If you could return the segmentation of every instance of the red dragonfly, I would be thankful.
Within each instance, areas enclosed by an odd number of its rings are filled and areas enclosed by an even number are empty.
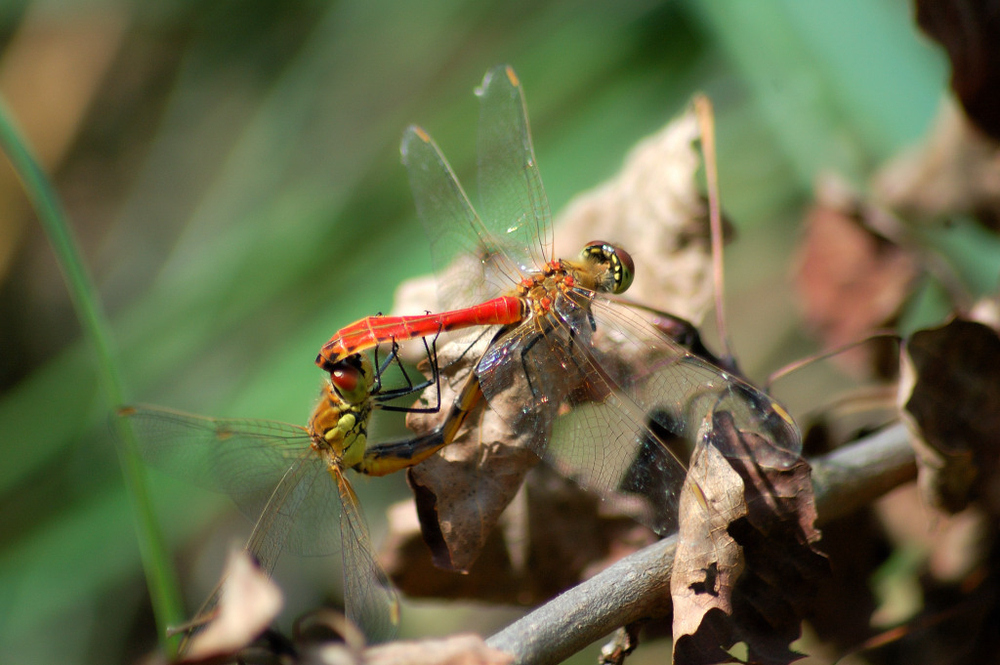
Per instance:
[[[630,286],[635,266],[626,250],[602,241],[587,243],[577,260],[556,259],[547,200],[533,150],[523,92],[513,69],[502,65],[489,71],[477,92],[481,106],[478,136],[480,207],[476,211],[438,147],[421,127],[409,127],[403,137],[401,151],[419,214],[429,236],[443,305],[450,311],[414,316],[371,316],[341,329],[322,348],[316,363],[327,370],[345,356],[372,347],[464,328],[492,326],[490,342],[440,429],[446,442],[452,439],[480,395],[497,409],[500,395],[517,389],[519,409],[503,415],[516,434],[533,431],[533,450],[605,497],[624,491],[648,496],[658,513],[644,520],[661,534],[675,531],[678,491],[687,471],[667,442],[678,436],[692,442],[700,426],[720,411],[729,411],[740,429],[757,432],[782,450],[797,453],[801,447],[798,429],[782,407],[760,391],[676,343],[632,307],[614,297]]]

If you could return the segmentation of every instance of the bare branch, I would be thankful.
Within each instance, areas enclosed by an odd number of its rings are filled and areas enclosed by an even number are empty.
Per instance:
[[[671,573],[677,537],[669,537],[621,560],[585,582],[569,590],[488,639],[487,645],[514,655],[516,664],[548,665],[558,663],[621,626],[651,616],[662,615],[669,602]],[[842,517],[867,505],[881,495],[915,477],[916,465],[904,427],[897,425],[812,461],[814,485],[820,522]]]

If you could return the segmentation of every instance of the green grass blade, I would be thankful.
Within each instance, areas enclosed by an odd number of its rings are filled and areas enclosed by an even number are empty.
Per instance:
[[[124,391],[107,323],[95,288],[82,260],[58,196],[25,140],[16,127],[4,101],[0,98],[0,147],[6,154],[22,183],[54,250],[84,332],[96,354],[96,368],[109,410],[124,403]],[[160,635],[166,648],[171,648],[166,639],[166,627],[183,621],[183,611],[175,573],[153,512],[142,464],[137,455],[134,435],[127,423],[115,418],[119,458],[136,525],[140,551]]]

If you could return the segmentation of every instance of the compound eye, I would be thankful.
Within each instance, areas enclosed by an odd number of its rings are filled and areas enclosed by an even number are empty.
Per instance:
[[[632,284],[634,279],[634,263],[632,258],[626,250],[605,241],[592,241],[585,246],[581,254],[583,259],[600,263],[606,263],[609,267],[608,277],[604,285],[604,290],[617,294],[625,293]]]
[[[361,373],[359,369],[346,365],[343,363],[338,363],[330,373],[330,378],[333,385],[341,395],[350,395],[356,391],[361,380]]]
[[[332,364],[328,370],[332,387],[341,399],[349,405],[362,405],[369,397],[374,385],[372,364],[367,355],[355,353],[338,362]]]
[[[628,290],[632,284],[634,279],[635,269],[633,260],[630,254],[625,250],[619,247],[612,246],[614,250],[612,264],[615,285],[613,291],[615,294],[620,294]]]

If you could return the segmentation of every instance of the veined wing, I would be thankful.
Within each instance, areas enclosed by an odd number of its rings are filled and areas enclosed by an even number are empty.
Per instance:
[[[338,532],[339,497],[332,483],[323,471],[324,466],[313,452],[309,451],[310,455],[291,466],[269,494],[242,495],[237,501],[252,512],[251,518],[256,520],[246,548],[257,560],[262,569],[269,574],[283,551],[309,556],[329,555],[339,550],[341,536]]]
[[[553,241],[549,207],[533,149],[526,105],[520,82],[511,66],[502,65],[489,70],[477,92],[480,99],[480,115],[477,146],[478,161],[479,211],[483,223],[497,243],[523,272],[536,271],[552,258]]]
[[[480,303],[510,290],[520,278],[517,265],[510,263],[500,247],[495,246],[447,161],[435,143],[423,129],[412,125],[404,133],[401,146],[402,161],[407,170],[416,207],[430,242],[433,263],[438,283],[440,306],[444,309],[459,309]]]
[[[288,469],[310,446],[311,440],[305,428],[280,422],[263,420],[208,418],[155,407],[137,406],[125,408],[118,414],[130,421],[137,434],[143,458],[150,464],[202,487],[228,493],[271,491]]]
[[[604,359],[603,366],[613,382],[646,413],[667,409],[677,414],[675,427],[682,426],[692,434],[714,413],[724,410],[731,413],[739,429],[759,434],[786,458],[795,458],[801,451],[801,436],[797,427],[782,407],[765,393],[726,371],[717,367],[678,345],[631,308],[601,296],[591,299],[591,311],[596,329],[602,333],[594,338],[595,355],[618,359],[617,364]]]
[[[494,396],[512,386],[527,396],[520,412],[507,417],[516,433],[526,426],[547,434],[538,453],[563,473],[615,503],[626,502],[629,494],[647,498],[647,510],[638,518],[662,534],[676,530],[678,493],[687,473],[683,460],[703,419],[720,410],[732,412],[738,427],[763,434],[784,451],[794,451],[800,444],[797,430],[770,398],[676,345],[635,312],[603,298],[576,293],[556,303],[555,312],[531,331],[524,325],[489,352],[477,370],[484,393],[493,404]]]
[[[495,342],[476,369],[480,384],[491,407],[509,423],[516,437],[531,431],[532,436],[523,438],[538,456],[544,459],[560,473],[601,496],[622,513],[633,516],[663,535],[676,531],[677,491],[686,473],[684,465],[663,442],[671,435],[649,420],[639,406],[625,399],[610,376],[601,369],[604,356],[597,360],[585,311],[563,302],[563,315],[584,319],[571,325],[548,316],[550,325],[524,325]],[[645,506],[635,506],[634,493],[648,499]],[[506,390],[519,397],[512,399],[505,395]]]
[[[311,440],[305,428],[276,421],[208,418],[154,407],[139,406],[122,409],[120,416],[128,419],[136,432],[140,453],[149,464],[198,486],[228,494],[255,526],[251,541],[257,540],[254,553],[265,567],[272,565],[283,548],[302,554],[328,554],[337,551],[338,494],[331,481],[318,472],[325,468],[325,462],[311,448]]]
[[[616,451],[614,459],[619,465],[604,463],[598,470],[598,486],[644,496],[656,510],[652,526],[662,532],[674,530],[679,494],[686,472],[681,460],[687,457],[703,424],[712,422],[713,416],[724,411],[731,414],[738,429],[761,434],[764,441],[786,452],[797,452],[801,445],[799,431],[781,407],[763,393],[675,344],[636,312],[601,297],[592,298],[578,295],[577,303],[589,305],[595,331],[591,344],[575,346],[579,365],[586,368],[587,402],[576,405],[565,422],[557,422],[551,454],[571,459],[586,459],[586,449],[598,443]],[[777,457],[784,460],[795,459],[786,455]],[[560,426],[572,431],[559,433]]]
[[[341,516],[342,551],[345,587],[344,592],[346,614],[355,624],[364,628],[367,638],[374,642],[388,641],[395,636],[399,620],[399,602],[386,573],[376,559],[372,550],[367,524],[359,508],[358,498],[340,469],[330,469],[334,477],[329,484],[337,486],[342,507]]]

